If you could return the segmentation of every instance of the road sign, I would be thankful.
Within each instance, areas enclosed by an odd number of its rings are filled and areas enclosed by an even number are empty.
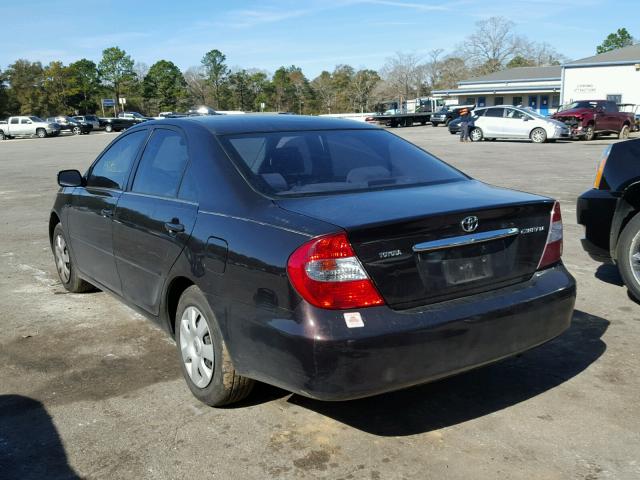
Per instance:
[[[126,103],[126,99],[125,97],[121,97],[119,98],[119,102],[121,105],[125,105]]]
[[[115,103],[114,99],[102,99],[102,103],[103,107],[112,107],[116,104]]]

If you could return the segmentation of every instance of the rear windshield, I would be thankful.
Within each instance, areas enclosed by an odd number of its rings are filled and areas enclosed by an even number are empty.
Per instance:
[[[410,143],[382,130],[332,130],[320,131],[255,133],[220,137],[221,141],[239,169],[255,188],[264,193],[283,196],[320,194],[424,185],[466,179],[463,174]]]

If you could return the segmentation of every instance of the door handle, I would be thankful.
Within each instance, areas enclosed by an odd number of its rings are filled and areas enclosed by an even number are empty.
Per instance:
[[[111,218],[113,215],[113,210],[109,209],[102,209],[101,212],[101,216],[107,218]]]
[[[174,233],[172,234],[184,232],[185,228],[184,225],[177,223],[170,222],[166,222],[164,225],[165,229],[170,233]]]

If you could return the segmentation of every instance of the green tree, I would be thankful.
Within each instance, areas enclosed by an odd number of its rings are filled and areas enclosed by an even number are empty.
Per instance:
[[[369,107],[372,106],[372,99],[373,93],[381,78],[375,70],[365,69],[356,72],[353,76],[349,85],[349,94],[352,100],[353,106],[362,113],[369,111]]]
[[[7,90],[8,90],[7,83],[7,77],[6,73],[0,70],[0,119],[10,115],[9,106],[9,96]]]
[[[597,54],[601,54],[609,51],[628,46],[633,45],[634,41],[633,37],[629,33],[626,28],[619,28],[616,32],[609,34],[603,42],[596,48]]]
[[[208,79],[213,89],[214,102],[215,102],[214,108],[221,108],[223,90],[225,86],[229,72],[227,65],[225,63],[226,57],[221,51],[214,49],[205,54],[201,61]]]
[[[10,86],[12,95],[16,102],[15,113],[41,115],[47,113],[43,104],[43,68],[41,62],[31,62],[25,59],[19,59],[9,66],[6,73]]]
[[[70,104],[80,112],[85,113],[95,112],[96,106],[96,97],[99,91],[100,85],[100,81],[97,66],[93,61],[84,58],[69,65],[69,74],[71,86],[71,93]]]
[[[232,98],[234,108],[242,110],[250,110],[253,106],[253,99],[254,95],[250,88],[250,75],[246,70],[242,69],[229,75],[229,86]]]
[[[98,66],[98,71],[104,83],[113,90],[115,96],[116,106],[118,106],[122,91],[123,86],[135,79],[134,62],[128,54],[123,50],[117,47],[112,47],[103,50],[102,58]]]
[[[154,110],[161,111],[165,110],[174,111],[178,110],[185,105],[185,101],[187,97],[187,84],[180,70],[174,63],[164,60],[160,60],[151,66],[143,81],[143,97],[153,106]]]
[[[45,107],[46,113],[52,115],[67,114],[71,113],[68,101],[71,93],[70,88],[70,72],[69,68],[64,66],[62,62],[58,61],[52,61],[43,69],[43,100],[42,102]]]
[[[521,55],[518,55],[513,58],[507,63],[506,68],[510,69],[511,68],[526,67],[535,66],[535,62]]]

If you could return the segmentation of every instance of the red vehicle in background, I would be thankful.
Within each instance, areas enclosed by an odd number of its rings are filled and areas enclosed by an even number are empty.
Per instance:
[[[600,100],[579,100],[571,103],[562,107],[559,111],[552,115],[552,118],[560,121],[566,124],[571,130],[572,137],[587,140],[592,140],[599,134],[617,134],[619,138],[628,138],[629,134],[635,123],[635,119],[633,113],[620,112],[616,103],[612,101]]]

